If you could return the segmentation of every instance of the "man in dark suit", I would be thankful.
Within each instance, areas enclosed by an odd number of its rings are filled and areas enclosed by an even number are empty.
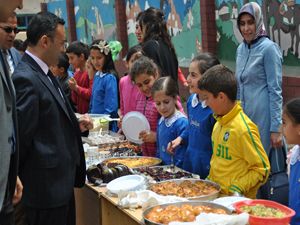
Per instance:
[[[13,216],[13,201],[16,202],[21,198],[22,192],[22,185],[18,179],[17,181],[18,155],[18,143],[17,124],[15,100],[15,93],[3,55],[0,52],[0,147],[0,219],[0,225],[10,225],[14,223]],[[4,0],[0,0],[0,22],[5,22],[16,8],[22,8],[22,0],[12,0],[8,2]],[[5,41],[0,34],[0,49]]]
[[[58,63],[58,56],[64,50],[65,38],[64,21],[50,12],[36,14],[32,19],[27,29],[28,48],[14,72],[12,76],[16,91],[20,142],[20,152],[19,175],[24,187],[22,201],[25,211],[26,220],[29,225],[58,225],[75,224],[74,192],[73,187],[83,187],[85,181],[85,162],[80,130],[84,131],[92,127],[92,122],[86,118],[79,123],[72,110],[69,102],[57,81],[48,67]]]
[[[0,22],[0,34],[2,37],[3,41],[2,46],[1,44],[3,54],[5,57],[8,64],[8,68],[11,75],[13,73],[15,68],[21,59],[21,55],[18,50],[17,50],[13,47],[13,43],[18,32],[17,23],[17,17],[15,11],[7,20],[6,22]]]

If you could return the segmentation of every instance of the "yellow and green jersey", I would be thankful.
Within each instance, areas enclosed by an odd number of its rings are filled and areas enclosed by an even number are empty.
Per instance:
[[[230,193],[236,192],[240,193],[249,198],[255,198],[257,191],[262,184],[265,183],[268,177],[270,169],[270,164],[267,156],[261,142],[259,132],[256,125],[245,115],[239,103],[238,102],[229,113],[221,117],[216,117],[217,122],[214,127],[212,135],[213,149],[213,154],[210,163],[211,167],[208,179],[220,184],[222,193],[226,195],[230,195]]]

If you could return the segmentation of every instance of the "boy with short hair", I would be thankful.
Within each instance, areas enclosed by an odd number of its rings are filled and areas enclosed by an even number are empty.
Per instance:
[[[268,158],[263,148],[257,126],[253,123],[243,111],[239,102],[236,101],[237,89],[237,84],[236,79],[232,71],[222,65],[216,65],[205,72],[202,78],[199,82],[199,89],[205,100],[207,105],[211,108],[217,121],[214,127],[212,135],[213,153],[210,164],[211,166],[208,178],[221,186],[221,193],[228,195],[243,195],[250,198],[255,198],[259,187],[266,182],[270,171],[270,166]]]
[[[66,96],[69,100],[71,104],[73,110],[77,110],[76,109],[71,99],[71,91],[69,85],[69,79],[71,78],[68,73],[69,64],[69,60],[67,55],[64,53],[59,54],[58,63],[56,66],[52,66],[50,67],[51,71],[55,77],[56,77],[62,88]]]
[[[92,90],[93,83],[93,79],[89,79],[88,73],[85,68],[86,62],[89,56],[89,47],[85,44],[79,41],[75,41],[70,44],[67,49],[66,52],[69,58],[69,62],[73,67],[75,71],[74,76],[69,81],[69,86],[72,91],[71,95],[73,103],[76,105],[77,111],[78,113],[83,114],[88,112]]]
[[[66,96],[70,99],[70,90],[69,86],[68,81],[70,78],[67,71],[68,71],[69,66],[68,57],[65,53],[61,53],[59,56],[58,60],[58,64],[56,66],[52,66],[50,67],[51,71],[56,78],[57,76],[57,79],[59,82]]]

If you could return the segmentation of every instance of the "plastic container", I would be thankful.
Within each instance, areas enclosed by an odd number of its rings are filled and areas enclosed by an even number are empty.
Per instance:
[[[281,218],[269,217],[262,217],[251,215],[249,215],[249,224],[252,225],[287,225],[290,223],[291,219],[295,214],[295,211],[285,206],[273,201],[256,199],[258,200],[246,200],[234,203],[233,205],[237,213],[242,213],[241,207],[244,206],[251,206],[259,204],[267,207],[271,207],[279,210],[286,214],[285,216]]]
[[[108,133],[109,129],[109,120],[106,118],[110,118],[110,115],[108,114],[87,114],[92,118],[94,126],[94,128],[90,131],[95,132],[99,132],[101,129],[101,133],[106,134]]]

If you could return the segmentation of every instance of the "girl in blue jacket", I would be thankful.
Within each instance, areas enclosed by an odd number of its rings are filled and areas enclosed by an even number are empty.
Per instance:
[[[290,161],[290,173],[289,194],[289,207],[296,211],[296,215],[292,218],[291,225],[300,225],[300,166],[300,146],[299,148],[300,142],[300,98],[295,99],[291,100],[285,105],[283,112],[283,132],[285,137],[288,144],[296,144],[292,150]]]
[[[90,101],[90,113],[95,114],[109,114],[111,118],[118,118],[118,106],[119,102],[118,85],[118,78],[113,61],[113,57],[115,53],[109,43],[103,40],[96,40],[91,44],[90,51],[90,57],[87,63],[87,67],[90,79],[94,79],[93,83],[92,94]],[[115,132],[118,132],[117,122],[115,121],[109,123],[109,129]]]
[[[187,81],[191,95],[188,100],[187,104],[188,124],[188,128],[183,137],[179,137],[172,141],[170,151],[181,143],[186,141],[188,145],[185,155],[183,165],[183,169],[196,174],[200,175],[200,178],[205,179],[209,173],[210,165],[210,161],[212,154],[212,149],[211,136],[213,127],[215,123],[215,119],[213,118],[211,109],[202,100],[199,94],[198,83],[205,71],[215,65],[220,64],[219,60],[213,55],[209,53],[202,53],[193,59],[189,67],[189,73],[187,79]]]
[[[156,106],[157,110],[161,116],[161,117],[158,123],[157,132],[157,151],[156,156],[162,159],[163,164],[170,164],[174,163],[178,167],[182,167],[184,157],[186,149],[186,143],[183,143],[176,148],[172,153],[167,151],[168,147],[171,141],[178,137],[182,137],[183,136],[188,124],[188,120],[184,114],[178,110],[177,102],[177,98],[179,93],[177,86],[174,80],[170,77],[162,77],[155,81],[153,85],[151,90],[151,94]]]

